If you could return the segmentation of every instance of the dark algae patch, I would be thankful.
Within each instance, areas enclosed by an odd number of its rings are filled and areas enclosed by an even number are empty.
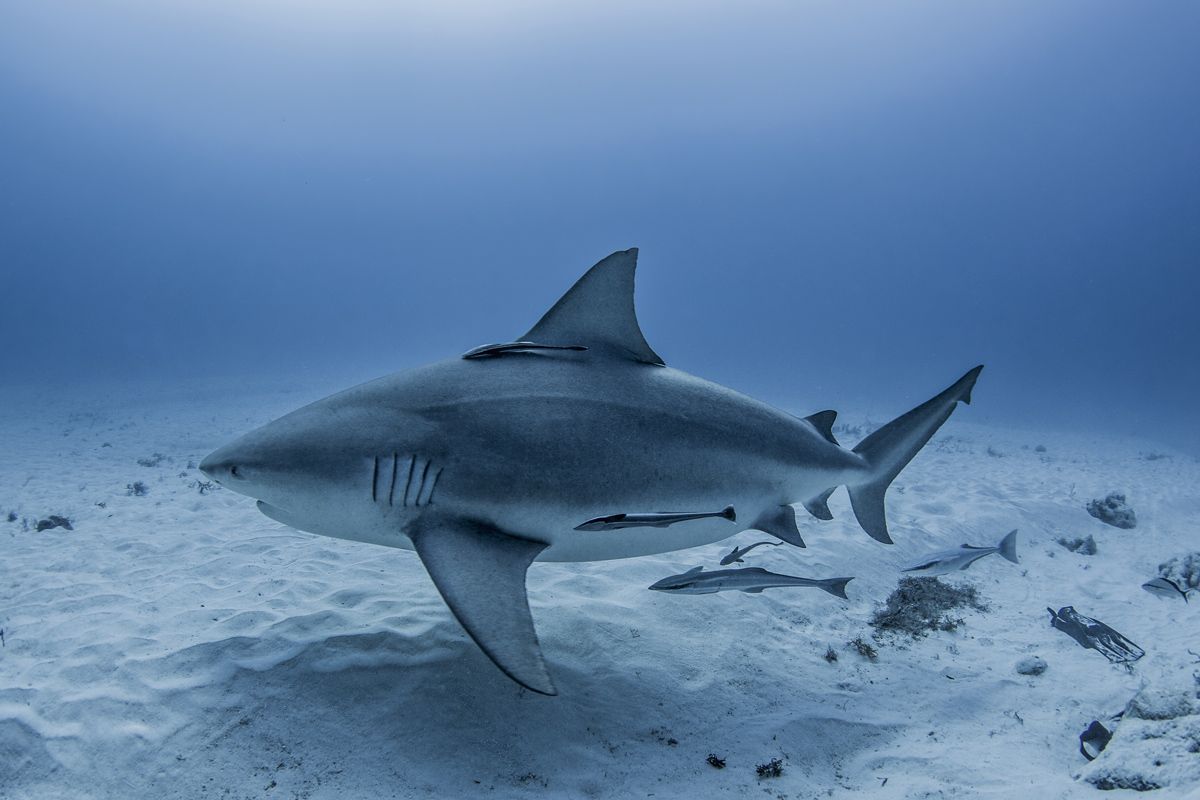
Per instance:
[[[914,637],[921,637],[932,631],[954,631],[962,622],[961,617],[951,616],[949,612],[961,609],[986,611],[987,607],[980,601],[977,590],[971,585],[956,586],[944,583],[935,577],[904,577],[887,599],[884,606],[875,612],[870,624],[880,632],[901,633]]]

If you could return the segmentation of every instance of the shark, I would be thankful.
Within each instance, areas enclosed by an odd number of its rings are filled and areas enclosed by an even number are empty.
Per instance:
[[[981,366],[973,368],[939,394],[846,449],[836,441],[829,409],[803,418],[668,366],[644,338],[633,306],[638,249],[615,252],[589,269],[522,337],[471,349],[461,356],[380,378],[321,399],[241,436],[203,458],[200,471],[230,490],[252,498],[265,516],[301,531],[415,551],[440,595],[464,630],[502,672],[529,690],[550,696],[557,693],[534,626],[526,589],[527,572],[534,561],[591,561],[641,556],[712,544],[751,527],[803,548],[794,506],[798,503],[818,519],[832,519],[827,501],[834,490],[845,485],[856,520],[873,539],[891,544],[883,502],[890,483],[962,402],[969,403]]]

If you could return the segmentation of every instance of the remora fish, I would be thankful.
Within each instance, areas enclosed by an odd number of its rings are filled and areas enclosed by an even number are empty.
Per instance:
[[[1142,588],[1151,593],[1161,597],[1174,598],[1182,597],[1186,604],[1189,600],[1190,589],[1186,590],[1182,588],[1174,581],[1165,577],[1158,577],[1142,584]]]
[[[1130,663],[1138,660],[1145,654],[1144,650],[1107,625],[1094,619],[1078,613],[1072,606],[1060,608],[1057,612],[1048,607],[1052,626],[1064,632],[1085,648],[1096,650],[1114,663]]]
[[[801,503],[814,517],[832,518],[825,501],[837,486],[847,486],[855,518],[871,537],[890,544],[884,509],[886,488],[961,403],[967,403],[982,367],[974,367],[942,392],[873,433],[851,450],[840,447],[831,430],[836,413],[826,410],[801,419],[716,384],[668,367],[644,339],[633,308],[636,249],[615,253],[591,268],[526,334],[475,353],[374,380],[299,409],[224,446],[203,460],[201,470],[228,489],[258,500],[258,509],[276,521],[313,533],[415,550],[441,595],[467,633],[507,675],[535,692],[556,693],[541,652],[525,592],[526,571],[534,560],[581,561],[622,558],[694,547],[722,540],[744,529],[721,518],[698,519],[664,528],[613,530],[602,535],[574,530],[583,521],[620,513],[736,506],[740,523],[794,544],[801,544],[792,503]]]
[[[719,518],[736,522],[735,508],[731,505],[718,512],[701,512],[697,513],[675,512],[620,513],[591,519],[575,527],[575,530],[588,531],[613,530],[635,527],[650,527],[663,528],[681,522],[712,518]]]
[[[701,565],[681,574],[665,578],[648,587],[652,590],[673,592],[683,594],[707,594],[730,590],[759,593],[768,588],[789,587],[815,587],[846,600],[845,587],[854,577],[827,579],[811,579],[774,573],[758,567],[730,569],[705,572]]]
[[[1019,563],[1016,554],[1016,538],[1017,530],[1013,530],[1003,538],[997,546],[992,547],[963,544],[957,549],[942,551],[925,556],[901,571],[908,572],[916,572],[923,576],[933,576],[945,574],[958,570],[965,570],[976,561],[990,554],[997,553],[1013,563]]]
[[[775,546],[780,546],[784,542],[778,542],[760,541],[742,548],[735,546],[732,551],[724,556],[720,561],[720,565],[728,565],[734,563],[742,563],[742,557],[751,550],[757,547],[766,545]]]

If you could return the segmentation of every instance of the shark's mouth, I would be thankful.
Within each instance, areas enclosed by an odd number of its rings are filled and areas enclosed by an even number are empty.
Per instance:
[[[256,502],[258,510],[266,516],[271,519],[291,527],[298,527],[294,518],[285,510],[271,505],[260,500]]]

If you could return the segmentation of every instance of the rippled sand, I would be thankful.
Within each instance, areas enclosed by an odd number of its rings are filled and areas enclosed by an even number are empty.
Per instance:
[[[646,558],[587,564],[534,564],[529,581],[532,608],[560,697],[524,692],[498,672],[451,618],[413,553],[301,534],[264,518],[248,500],[219,489],[200,494],[198,458],[231,436],[316,396],[311,391],[250,393],[217,386],[205,392],[124,392],[49,398],[17,391],[0,398],[0,510],[30,521],[56,513],[72,518],[75,530],[34,531],[0,517],[3,557],[0,590],[0,798],[214,797],[763,797],[1092,797],[1095,789],[1074,779],[1084,765],[1076,737],[1089,722],[1118,712],[1143,683],[1188,676],[1200,638],[1200,605],[1159,600],[1138,588],[1169,557],[1200,549],[1200,469],[1195,459],[1148,442],[1028,433],[973,425],[960,413],[898,480],[888,497],[894,547],[874,543],[854,525],[843,491],[831,503],[835,522],[802,521],[807,548],[758,548],[745,564],[811,577],[854,575],[848,603],[810,589],[684,597],[647,592],[649,583],[761,538],[749,532],[719,545]],[[898,567],[927,551],[961,543],[992,544],[1013,527],[1020,528],[1020,567],[990,556],[951,580],[975,583],[991,610],[967,613],[962,628],[918,641],[876,642],[878,661],[867,661],[847,647],[896,583]],[[1131,673],[1050,628],[1045,608],[1066,605],[1106,622],[1148,650]],[[1084,502],[1113,490],[1125,491],[1140,520],[1132,532],[1105,526],[1083,512]],[[1095,557],[1071,554],[1052,540],[1092,534],[1100,547]],[[1035,653],[1050,663],[1041,677],[1016,675],[1014,662]],[[784,761],[783,777],[759,780],[753,766],[776,756]],[[727,760],[723,771],[705,763],[709,752]],[[126,494],[135,480],[147,484],[145,497]],[[162,453],[156,467],[136,463]]]

